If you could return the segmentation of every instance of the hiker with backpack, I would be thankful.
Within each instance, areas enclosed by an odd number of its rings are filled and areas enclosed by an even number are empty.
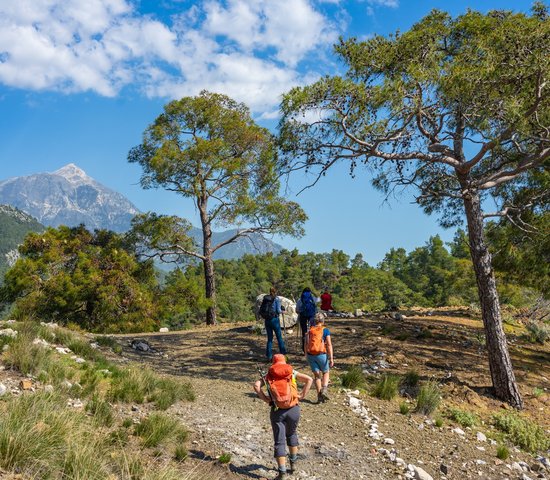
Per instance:
[[[316,388],[318,396],[318,402],[321,403],[329,400],[328,392],[329,376],[329,369],[334,366],[333,348],[331,340],[330,331],[325,325],[325,313],[319,312],[315,317],[315,325],[310,328],[307,336],[306,347],[306,357],[314,375]]]
[[[271,286],[270,290],[270,294],[265,296],[262,301],[259,311],[260,316],[264,319],[264,323],[267,335],[266,354],[267,358],[270,362],[273,356],[272,350],[273,346],[273,340],[274,332],[277,339],[279,352],[286,355],[286,347],[282,335],[279,317],[282,312],[280,301],[277,297],[277,292],[275,288]]]
[[[314,380],[310,376],[297,372],[287,363],[284,354],[275,354],[267,374],[262,374],[262,378],[254,383],[254,390],[259,398],[271,406],[270,418],[274,441],[274,454],[278,468],[278,475],[275,480],[285,480],[287,471],[286,460],[286,447],[288,444],[289,450],[290,471],[293,471],[298,457],[298,440],[297,431],[300,415],[299,401],[303,400],[307,395]],[[297,381],[304,384],[302,390],[298,393]],[[267,394],[261,388],[266,385]]]
[[[317,310],[316,303],[316,298],[309,287],[305,287],[302,293],[296,304],[296,311],[299,315],[299,320],[302,336],[302,351],[305,351],[305,344],[306,336],[310,326],[314,324],[314,318]]]

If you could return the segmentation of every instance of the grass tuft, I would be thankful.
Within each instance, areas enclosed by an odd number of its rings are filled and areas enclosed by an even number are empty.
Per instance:
[[[144,447],[157,447],[162,443],[171,441],[184,442],[187,437],[187,431],[181,425],[178,420],[161,413],[154,413],[135,426],[135,433],[142,438]]]
[[[401,402],[399,408],[401,414],[406,415],[408,414],[410,410],[410,405],[405,402]]]
[[[478,423],[478,417],[474,414],[470,412],[456,408],[451,408],[449,412],[449,417],[463,427],[472,427]]]
[[[354,365],[345,373],[340,377],[341,381],[343,387],[351,389],[361,388],[365,386],[366,382],[361,366]]]
[[[440,390],[438,384],[434,381],[430,381],[425,384],[421,386],[417,399],[416,412],[426,415],[429,415],[435,411],[438,407],[441,401],[441,395]]]
[[[499,445],[497,448],[496,455],[498,459],[504,460],[508,459],[510,454],[508,447],[507,447],[504,445]]]
[[[397,395],[398,391],[399,381],[399,377],[390,374],[386,374],[381,377],[376,383],[373,388],[371,393],[374,397],[379,398],[385,400],[391,400]]]

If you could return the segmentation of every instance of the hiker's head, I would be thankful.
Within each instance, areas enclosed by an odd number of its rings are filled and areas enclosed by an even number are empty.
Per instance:
[[[322,312],[317,312],[314,317],[316,325],[317,324],[321,324],[325,322],[325,314]]]
[[[277,289],[275,287],[271,287],[270,290],[270,295],[272,296],[276,296],[277,294]]]
[[[305,287],[307,288],[304,288],[302,294],[307,293],[311,293],[311,289],[309,287]]]
[[[272,359],[272,364],[285,363],[286,363],[286,359],[285,355],[281,354],[275,354]]]

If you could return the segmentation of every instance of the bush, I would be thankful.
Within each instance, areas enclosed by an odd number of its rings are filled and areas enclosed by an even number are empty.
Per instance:
[[[411,388],[413,388],[417,386],[420,379],[420,375],[419,375],[418,371],[413,369],[414,370],[409,370],[403,377],[401,383],[404,387]]]
[[[478,419],[476,415],[470,412],[459,409],[452,408],[449,412],[449,417],[460,425],[464,427],[472,427],[478,423]]]
[[[494,420],[495,426],[506,434],[510,441],[529,452],[545,451],[550,447],[550,438],[546,433],[543,428],[532,421],[522,417],[514,413],[502,413],[494,416]]]
[[[404,415],[406,415],[408,414],[410,410],[410,406],[406,402],[402,402],[399,407],[400,413]]]
[[[174,452],[174,457],[177,461],[181,462],[187,459],[188,455],[188,452],[184,446],[180,445],[177,445]]]
[[[417,399],[416,411],[425,415],[429,415],[435,411],[439,405],[441,401],[441,396],[439,387],[436,381],[430,381],[421,386]]]
[[[525,326],[528,332],[528,338],[530,342],[543,344],[550,339],[550,326],[542,322],[538,321],[530,321],[526,322]]]
[[[379,398],[385,400],[391,400],[397,395],[398,391],[399,381],[399,377],[392,375],[388,374],[381,377],[381,378],[374,386],[371,393],[374,397]]]
[[[183,443],[187,437],[187,431],[180,425],[179,421],[166,415],[159,413],[154,413],[145,419],[135,427],[135,433],[143,439],[143,445],[146,447],[157,447],[162,443],[167,441],[176,440]]]
[[[347,372],[340,377],[342,385],[346,388],[353,389],[364,387],[366,382],[361,366],[354,365]]]
[[[155,375],[150,369],[139,367],[132,367],[126,370],[118,372],[113,375],[111,386],[108,396],[113,401],[118,401],[128,403],[143,403],[148,396],[153,394],[155,389],[157,380]]]
[[[158,381],[156,385],[156,390],[151,399],[160,410],[165,410],[178,401],[181,400],[193,401],[195,397],[191,384],[187,382],[184,383],[177,380],[165,378]]]
[[[222,464],[226,464],[230,463],[231,459],[231,454],[226,452],[227,453],[223,453],[218,457],[218,461]]]
[[[443,419],[440,417],[439,417],[435,419],[435,426],[439,428],[441,428],[443,425]]]

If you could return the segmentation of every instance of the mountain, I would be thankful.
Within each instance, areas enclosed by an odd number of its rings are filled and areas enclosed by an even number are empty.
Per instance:
[[[17,247],[22,243],[28,232],[39,232],[44,230],[44,226],[30,216],[16,208],[6,205],[0,205],[0,283],[7,268],[13,264],[18,257]]]
[[[124,232],[130,228],[131,219],[140,211],[127,199],[121,194],[102,185],[74,164],[70,164],[52,173],[41,173],[0,181],[0,204],[11,205],[34,217],[44,225],[56,227],[60,225],[75,226],[83,223],[89,230],[102,229]],[[269,252],[278,253],[283,247],[256,233],[249,238],[242,238],[216,251],[215,258],[238,258],[245,254],[261,254]],[[229,230],[220,232],[213,232],[213,245],[217,244],[233,235],[236,230]],[[202,239],[202,231],[194,227],[190,233],[200,245]]]
[[[107,229],[119,232],[123,232],[129,229],[131,220],[135,214],[139,213],[138,209],[122,195],[104,186],[89,176],[74,164],[70,164],[52,173],[42,173],[8,179],[0,182],[0,204],[6,204],[14,206],[38,219],[43,225],[56,227],[60,225],[75,226],[84,223],[90,230],[97,229]]]

